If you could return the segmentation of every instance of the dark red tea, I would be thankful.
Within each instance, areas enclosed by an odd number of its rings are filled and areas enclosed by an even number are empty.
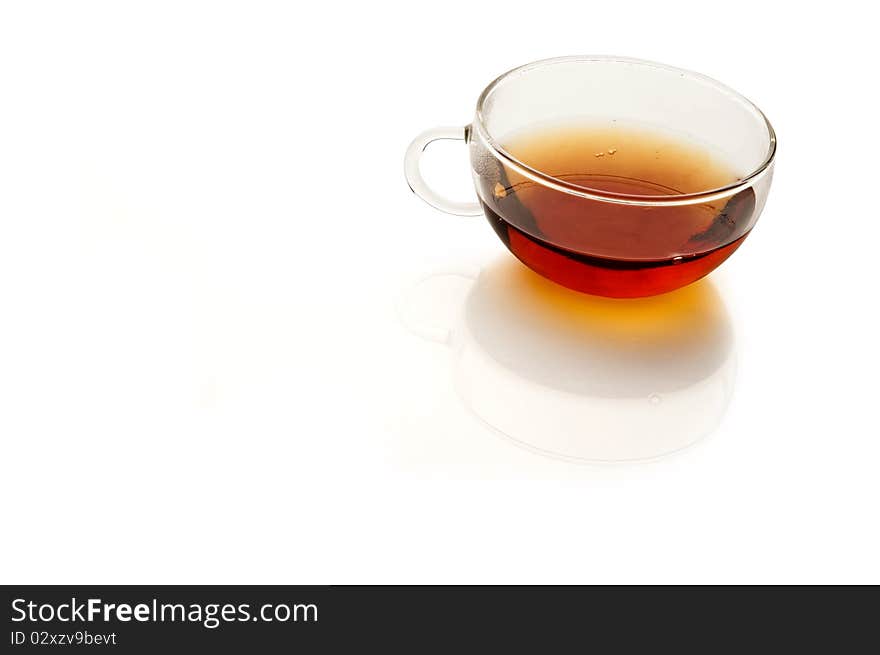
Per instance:
[[[476,174],[482,203],[490,223],[515,256],[535,271],[565,286],[588,293],[614,297],[648,296],[678,288],[706,275],[734,252],[748,233],[757,206],[751,187],[723,200],[675,206],[652,206],[611,203],[559,191],[531,180],[493,158],[482,158]],[[706,148],[662,133],[614,124],[602,127],[562,126],[535,129],[508,139],[501,146],[520,161],[537,170],[584,189],[640,196],[667,196],[700,192],[723,187],[741,179]]]

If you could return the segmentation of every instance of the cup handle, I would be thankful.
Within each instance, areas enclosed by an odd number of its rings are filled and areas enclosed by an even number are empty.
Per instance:
[[[433,142],[440,139],[467,141],[469,136],[470,126],[464,127],[438,127],[427,130],[416,137],[408,147],[405,155],[404,164],[405,177],[412,191],[431,206],[447,213],[463,216],[476,216],[482,214],[481,206],[476,202],[458,202],[447,199],[438,194],[428,186],[420,172],[419,163],[422,154],[428,145]]]

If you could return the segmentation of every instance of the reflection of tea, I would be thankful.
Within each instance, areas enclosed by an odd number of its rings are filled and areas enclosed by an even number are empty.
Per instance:
[[[482,205],[494,229],[518,258],[541,274],[565,286],[590,293],[616,297],[634,297],[661,293],[687,284],[709,273],[738,247],[751,227],[757,204],[751,187],[725,199],[694,204],[649,206],[606,202],[561,192],[537,183],[494,160],[476,174]],[[533,129],[511,136],[501,144],[508,153],[531,168],[586,190],[646,198],[696,193],[724,187],[741,179],[713,153],[685,140],[643,128],[627,127],[613,123],[600,127],[566,125]]]

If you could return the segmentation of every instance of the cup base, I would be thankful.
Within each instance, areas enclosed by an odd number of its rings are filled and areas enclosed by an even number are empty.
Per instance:
[[[727,259],[748,236],[748,231],[733,242],[706,252],[656,260],[628,260],[599,257],[569,251],[536,238],[508,223],[488,206],[482,203],[485,214],[490,224],[512,254],[536,273],[567,288],[587,294],[613,298],[634,298],[658,295],[683,287],[707,275]]]

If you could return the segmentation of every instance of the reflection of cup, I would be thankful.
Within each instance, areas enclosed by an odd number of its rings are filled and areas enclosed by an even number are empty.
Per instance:
[[[715,429],[728,404],[733,384],[735,361],[730,321],[718,293],[710,282],[702,281],[672,293],[644,299],[622,301],[585,296],[548,282],[515,262],[506,259],[484,269],[470,288],[460,313],[447,332],[455,354],[455,383],[461,397],[479,418],[515,442],[546,454],[583,461],[630,461],[660,457],[691,445]],[[446,331],[435,327],[432,334],[439,336]]]

